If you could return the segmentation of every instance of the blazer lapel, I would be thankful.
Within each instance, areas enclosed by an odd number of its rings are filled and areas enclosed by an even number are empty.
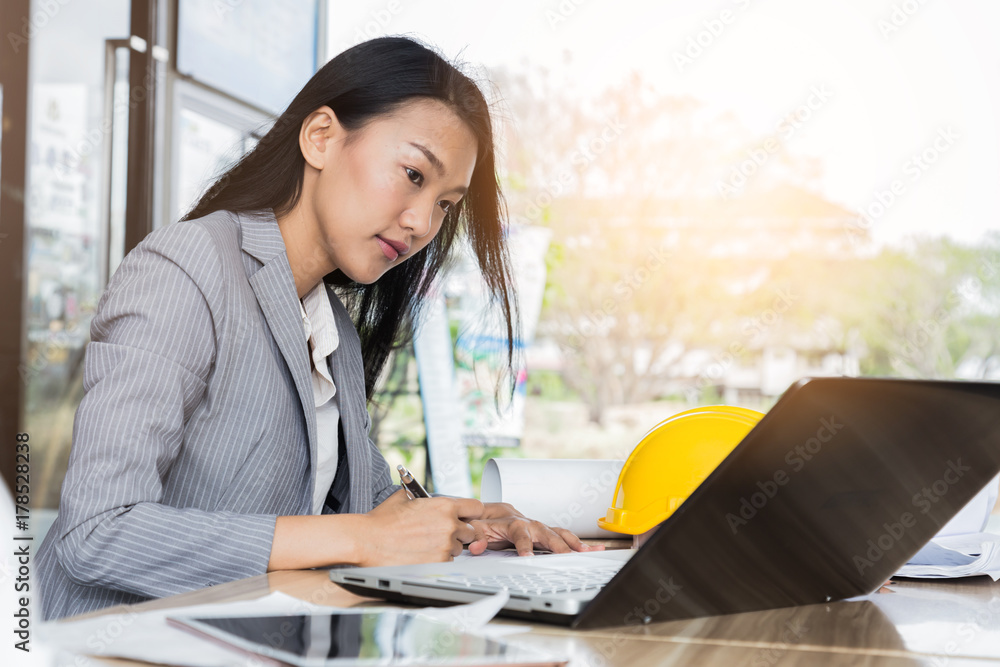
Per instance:
[[[241,232],[241,248],[263,264],[261,268],[248,277],[250,283],[270,329],[294,381],[307,428],[308,440],[309,471],[308,492],[304,499],[304,514],[310,514],[313,494],[315,464],[317,453],[317,439],[314,403],[308,345],[305,339],[295,284],[280,231],[272,210],[255,215],[244,213],[236,214]]]
[[[365,513],[372,509],[371,454],[369,450],[367,427],[367,405],[364,370],[359,339],[354,325],[341,301],[328,285],[327,294],[334,312],[338,330],[339,344],[329,358],[331,375],[337,388],[338,402],[349,467],[349,498],[337,498],[347,505],[341,512]]]

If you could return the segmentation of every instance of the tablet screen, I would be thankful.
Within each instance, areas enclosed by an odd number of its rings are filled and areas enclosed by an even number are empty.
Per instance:
[[[434,664],[438,665],[513,664],[552,664],[552,659],[506,643],[456,630],[447,624],[414,612],[385,610],[380,611],[281,616],[211,618],[177,618],[173,620],[198,632],[242,650],[296,665],[379,664]]]

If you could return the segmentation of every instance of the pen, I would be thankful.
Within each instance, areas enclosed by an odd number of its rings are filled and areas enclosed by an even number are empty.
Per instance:
[[[427,498],[431,496],[403,465],[397,465],[397,471],[399,472],[402,483],[410,499],[421,498]]]

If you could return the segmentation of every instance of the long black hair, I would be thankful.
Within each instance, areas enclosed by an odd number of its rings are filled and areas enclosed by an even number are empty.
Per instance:
[[[424,97],[443,101],[465,122],[478,140],[478,153],[468,192],[455,209],[447,214],[438,235],[419,252],[368,285],[354,282],[337,269],[323,278],[343,293],[361,340],[367,399],[371,399],[377,379],[391,351],[410,341],[423,299],[448,258],[459,232],[467,237],[495,307],[499,307],[507,328],[507,366],[512,391],[516,383],[515,359],[518,313],[505,237],[505,207],[496,172],[493,127],[487,102],[475,83],[434,51],[406,37],[382,37],[358,44],[333,58],[315,73],[253,149],[214,182],[183,220],[195,219],[217,210],[246,211],[272,209],[277,218],[291,211],[301,197],[305,162],[297,141],[302,123],[310,113],[327,104],[343,127],[352,131],[410,101]]]

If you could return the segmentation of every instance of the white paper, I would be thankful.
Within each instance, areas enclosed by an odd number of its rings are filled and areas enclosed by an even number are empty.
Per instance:
[[[905,565],[896,573],[898,576],[928,578],[946,578],[985,575],[989,576],[995,581],[1000,580],[1000,536],[988,533],[971,534],[936,537],[926,545]]]
[[[919,578],[943,578],[988,575],[996,582],[1000,577],[1000,535],[984,532],[986,528],[997,500],[1000,481],[1000,475],[989,483],[916,554],[896,574],[900,576]]]
[[[49,647],[75,654],[120,657],[188,667],[259,667],[259,661],[253,657],[242,655],[168,624],[166,620],[168,616],[222,617],[325,612],[340,608],[313,604],[279,592],[275,592],[257,599],[146,611],[141,613],[111,614],[74,621],[53,621],[40,624],[37,628],[37,640]],[[430,608],[419,611],[467,632],[494,635],[502,633],[484,632],[485,626],[509,599],[506,590],[473,603],[443,608]]]
[[[481,498],[483,502],[507,502],[527,517],[546,524],[569,529],[581,538],[621,538],[627,536],[598,528],[597,519],[606,516],[608,510],[613,504],[615,487],[625,460],[530,459],[494,458],[488,461],[483,473]]]

